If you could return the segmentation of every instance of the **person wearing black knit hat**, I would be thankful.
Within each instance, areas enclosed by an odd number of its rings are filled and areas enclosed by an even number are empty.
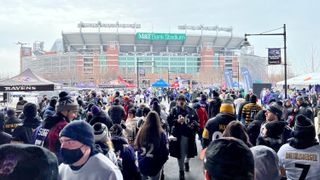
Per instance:
[[[6,116],[4,127],[4,131],[7,133],[12,135],[12,134],[14,130],[14,129],[20,125],[21,125],[22,121],[21,120],[17,118],[15,110],[11,108],[8,108],[6,112],[7,118]]]
[[[88,121],[90,125],[93,125],[98,122],[105,124],[109,130],[112,127],[113,123],[111,119],[104,110],[102,110],[99,106],[95,105],[94,104],[91,108],[91,110],[92,118]]]
[[[259,136],[256,143],[258,145],[264,145],[271,148],[276,152],[277,152],[284,143],[282,141],[281,136],[283,133],[286,123],[283,121],[271,121],[273,122],[266,123],[265,128],[263,134],[263,136]]]
[[[216,179],[220,180],[224,179],[231,180],[235,179],[242,180],[254,180],[254,160],[253,155],[248,146],[242,141],[238,139],[231,137],[224,137],[211,142],[206,151],[204,160],[205,174],[206,180],[216,180]]]
[[[58,104],[56,108],[57,113],[53,116],[50,116],[43,121],[42,125],[37,128],[35,132],[35,144],[41,146],[43,146],[47,148],[58,156],[59,163],[62,160],[59,152],[60,142],[58,138],[61,130],[64,127],[71,121],[76,118],[78,111],[78,104],[74,100],[72,97],[70,97],[68,93],[64,91],[63,91],[59,93],[59,95]]]
[[[218,92],[214,90],[213,93],[213,99],[209,102],[209,106],[208,113],[209,118],[213,118],[214,117],[219,113],[220,107],[222,103],[222,101],[219,97],[219,93]]]
[[[24,105],[23,114],[24,119],[22,121],[22,125],[16,127],[12,134],[13,138],[13,141],[20,142],[22,142],[26,144],[33,144],[33,137],[34,139],[33,133],[36,128],[41,124],[41,119],[38,115],[37,117],[37,108],[36,104],[32,103],[28,103]]]
[[[87,122],[83,121],[73,121],[63,128],[60,134],[61,149],[60,150],[62,157],[64,163],[59,166],[59,174],[60,180],[77,180],[100,179],[110,179],[121,180],[123,179],[120,171],[118,167],[108,158],[102,154],[98,152],[95,148],[94,130]]]
[[[240,118],[245,120],[245,125],[247,126],[254,120],[254,116],[261,110],[262,110],[262,108],[261,106],[257,104],[257,96],[253,94],[254,95],[251,95],[250,99],[250,103],[247,104],[243,107],[242,112],[242,118]]]
[[[289,179],[309,179],[314,180],[319,179],[320,165],[319,167],[320,161],[320,146],[316,139],[315,129],[314,125],[310,119],[303,115],[296,116],[296,120],[294,128],[292,133],[293,137],[289,142],[281,147],[278,152],[279,162],[281,172],[282,176],[286,176],[288,180]]]
[[[307,103],[303,96],[298,96],[296,99],[297,103],[297,107],[294,109],[294,113],[297,115],[295,116],[299,115],[303,115],[307,117],[313,122],[314,122],[314,115],[312,107]]]

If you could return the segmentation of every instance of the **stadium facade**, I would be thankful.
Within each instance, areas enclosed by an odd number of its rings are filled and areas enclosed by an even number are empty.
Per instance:
[[[247,56],[243,58],[240,52],[240,47],[244,39],[241,37],[233,37],[232,28],[221,28],[214,26],[212,30],[216,31],[216,34],[207,35],[202,32],[209,29],[202,26],[196,28],[201,29],[200,34],[192,34],[187,30],[189,26],[178,27],[181,29],[185,29],[184,33],[159,33],[138,31],[141,25],[133,24],[116,24],[117,32],[102,32],[101,29],[113,24],[101,24],[100,22],[96,24],[90,23],[87,24],[79,23],[79,31],[75,32],[62,32],[62,38],[57,40],[52,47],[51,52],[45,52],[42,48],[33,49],[32,54],[29,47],[21,47],[21,58],[22,70],[29,68],[39,75],[49,80],[60,83],[64,83],[74,85],[81,83],[87,83],[102,84],[115,79],[120,76],[129,82],[136,83],[139,78],[139,83],[146,86],[151,84],[161,78],[169,80],[179,77],[186,79],[193,80],[206,84],[220,84],[224,81],[223,72],[226,70],[232,70],[233,77],[235,81],[239,81],[241,74],[239,70],[241,66],[246,65],[253,72],[257,72],[257,74],[252,74],[253,79],[261,79],[265,76],[267,69],[264,65],[266,63],[265,58],[253,57],[261,66],[256,66],[251,63],[252,59]],[[134,32],[119,32],[117,28],[130,27],[134,28]],[[224,35],[220,35],[219,31],[225,31]],[[85,31],[89,26],[91,31]]]

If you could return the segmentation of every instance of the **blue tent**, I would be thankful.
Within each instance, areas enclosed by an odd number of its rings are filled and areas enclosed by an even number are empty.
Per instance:
[[[168,87],[171,85],[169,84],[165,81],[162,79],[160,79],[160,80],[152,84],[152,87]]]

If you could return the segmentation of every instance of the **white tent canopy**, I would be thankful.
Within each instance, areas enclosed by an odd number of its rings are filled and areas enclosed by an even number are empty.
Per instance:
[[[294,77],[287,80],[287,84],[290,85],[299,85],[303,86],[310,85],[315,85],[320,84],[320,72],[316,72],[314,73],[310,73]],[[278,85],[284,85],[284,81],[282,81],[275,83]]]

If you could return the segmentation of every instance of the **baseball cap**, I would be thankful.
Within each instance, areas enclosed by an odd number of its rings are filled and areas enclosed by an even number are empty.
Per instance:
[[[278,105],[278,104],[274,102],[275,103],[270,103],[272,104],[268,105],[266,109],[270,112],[276,115],[278,118],[280,120],[282,116],[282,107]]]

